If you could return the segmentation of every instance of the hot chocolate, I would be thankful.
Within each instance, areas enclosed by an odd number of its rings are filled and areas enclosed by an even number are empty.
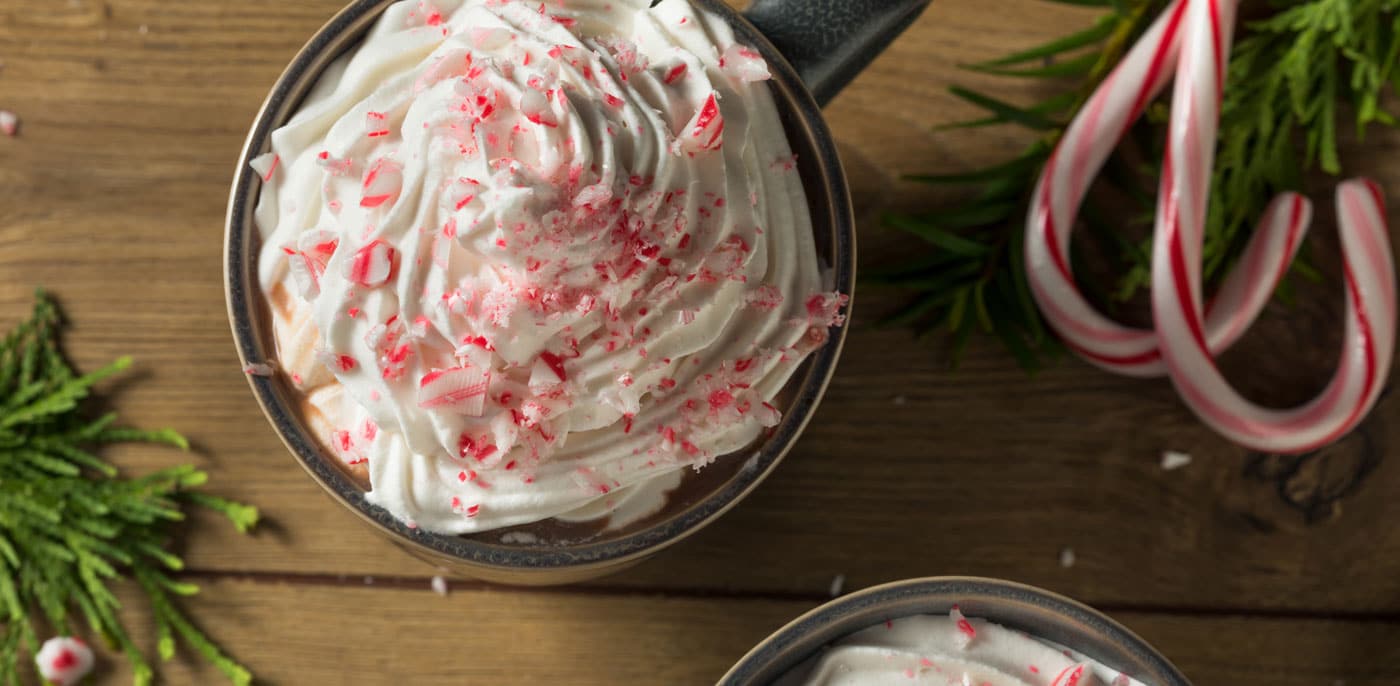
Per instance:
[[[391,5],[358,48],[329,67],[290,122],[272,134],[272,151],[253,162],[265,181],[255,219],[264,239],[258,273],[270,307],[281,368],[303,397],[303,415],[334,455],[370,488],[368,498],[414,526],[444,534],[480,532],[550,519],[591,529],[625,526],[656,514],[685,474],[744,449],[781,418],[779,393],[803,360],[841,320],[845,296],[824,289],[802,184],[769,89],[767,65],[755,51],[736,42],[725,22],[680,0],[546,3],[499,0],[444,0]]]

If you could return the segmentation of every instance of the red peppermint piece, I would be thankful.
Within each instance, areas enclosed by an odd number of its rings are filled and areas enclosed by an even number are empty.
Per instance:
[[[527,120],[538,125],[553,128],[558,127],[558,120],[550,106],[548,97],[539,91],[531,89],[527,89],[522,92],[520,99],[520,110]]]
[[[297,249],[284,248],[288,261],[289,270],[303,299],[310,300],[320,293],[319,283],[328,262],[338,245],[338,239],[333,232],[324,230],[314,230],[303,233],[298,240]]]
[[[463,337],[462,342],[463,346],[473,346],[488,351],[494,351],[495,348],[488,338],[482,335],[476,335],[474,336],[469,334]],[[510,396],[508,394],[504,394],[503,399]]]
[[[1086,672],[1091,674],[1088,663],[1080,663],[1064,670],[1052,681],[1051,686],[1087,686],[1087,682],[1085,679]]]
[[[497,91],[485,78],[479,78],[485,73],[474,67],[467,77],[458,81],[454,85],[454,92],[463,98],[460,104],[460,108],[463,113],[475,121],[479,122],[487,120],[496,112]]]
[[[473,437],[468,433],[464,433],[459,436],[458,447],[460,456],[464,459],[470,457],[475,459],[479,462],[485,461],[489,457],[495,454],[498,450],[497,446],[490,442],[489,437],[484,436],[479,439]],[[468,470],[468,476],[475,480],[476,476],[475,471]]]
[[[379,158],[370,165],[362,180],[362,196],[359,206],[367,208],[374,208],[389,203],[396,199],[402,187],[403,180],[402,167],[397,163],[386,158]]]
[[[805,303],[810,325],[823,327],[840,326],[845,323],[845,317],[840,311],[849,301],[849,297],[844,294],[833,292],[831,293],[820,293],[810,296]]]
[[[785,299],[781,290],[770,284],[766,284],[745,295],[745,305],[760,310],[773,310],[781,306]]]
[[[338,247],[339,239],[335,232],[321,229],[304,232],[298,239],[298,250],[313,256],[322,262],[328,261]]]
[[[470,416],[482,416],[491,376],[488,371],[475,367],[468,366],[441,370],[435,370],[421,378],[417,398],[419,407],[426,409],[439,410]]]
[[[567,379],[563,360],[559,355],[548,351],[540,352],[539,360],[547,365],[552,372],[557,378],[561,383]]]
[[[387,114],[380,112],[370,111],[366,113],[366,137],[375,138],[389,135],[390,131],[387,125]]]
[[[712,92],[706,99],[696,113],[683,128],[677,142],[680,150],[692,155],[702,151],[710,151],[719,149],[723,142],[724,119],[719,107],[716,94]]]
[[[685,62],[681,62],[670,68],[664,75],[663,80],[665,84],[672,84],[678,81],[686,75],[688,67]]]
[[[957,642],[961,649],[966,649],[971,642],[976,638],[977,634],[976,630],[961,612],[959,607],[955,605],[951,609],[949,613],[950,618],[953,622],[958,632]]]
[[[315,157],[317,165],[324,169],[333,176],[342,176],[349,173],[354,165],[354,160],[346,158],[335,158],[330,155],[329,151],[324,150]],[[330,205],[334,211],[338,211],[339,207],[339,201],[331,201]]]
[[[781,413],[773,404],[766,402],[762,402],[760,409],[756,414],[762,427],[767,428],[775,426],[781,421]]]
[[[347,278],[356,283],[368,287],[376,287],[387,283],[392,276],[397,255],[397,251],[385,241],[377,239],[360,248],[348,264]]]
[[[348,452],[352,450],[354,446],[354,440],[352,435],[349,431],[341,430],[334,430],[331,435],[331,441],[334,447],[343,452]]]
[[[480,192],[480,183],[472,178],[460,177],[452,183],[448,196],[455,211],[460,211],[473,201]]]
[[[726,390],[720,389],[711,392],[707,399],[712,412],[721,410],[733,404],[735,400],[733,394]]]
[[[320,351],[317,355],[318,360],[329,369],[334,372],[347,372],[356,368],[357,362],[352,356],[328,351]]]

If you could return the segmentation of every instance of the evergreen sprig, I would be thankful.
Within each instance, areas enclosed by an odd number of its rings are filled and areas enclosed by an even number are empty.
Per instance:
[[[1028,194],[1075,112],[1165,6],[1167,0],[1050,0],[1056,2],[1103,8],[1106,13],[1085,30],[966,69],[1038,81],[1049,94],[1031,105],[1017,105],[956,85],[951,93],[987,113],[982,117],[941,127],[955,129],[1012,124],[1038,133],[1033,143],[1013,160],[968,173],[912,177],[928,184],[965,186],[973,189],[963,202],[927,214],[888,217],[888,225],[922,238],[929,246],[926,254],[871,274],[865,281],[903,288],[913,297],[882,323],[911,325],[923,335],[951,332],[954,363],[977,330],[997,336],[1023,367],[1034,372],[1059,350],[1024,285],[1021,243]],[[1395,126],[1398,120],[1381,105],[1388,91],[1400,89],[1400,0],[1277,0],[1243,22],[1229,64],[1203,252],[1205,281],[1214,286],[1238,257],[1269,200],[1283,190],[1305,191],[1305,172],[1315,168],[1334,176],[1342,171],[1336,136],[1342,119],[1350,113],[1360,137],[1370,123]],[[1150,281],[1150,242],[1131,237],[1150,225],[1166,116],[1164,103],[1158,101],[1130,131],[1124,144],[1109,160],[1103,177],[1112,192],[1091,193],[1079,218],[1094,255],[1118,256],[1119,281],[1113,288],[1081,279],[1090,296],[1108,306],[1131,298]],[[1293,272],[1315,276],[1305,259],[1296,261]],[[1074,259],[1081,260],[1085,242],[1075,241]]]
[[[183,520],[185,504],[201,505],[225,515],[239,531],[248,531],[259,519],[256,508],[191,490],[205,483],[207,475],[190,464],[164,469],[139,478],[120,478],[116,469],[91,450],[104,444],[123,442],[156,443],[188,450],[187,440],[171,429],[145,430],[116,427],[114,413],[89,420],[79,408],[96,383],[127,368],[131,360],[125,357],[93,373],[78,375],[66,361],[57,344],[61,318],[54,303],[40,291],[31,317],[0,340],[0,684],[19,684],[24,656],[33,654],[39,646],[39,622],[60,635],[72,634],[77,620],[129,659],[138,685],[152,681],[152,668],[117,616],[120,604],[109,587],[120,578],[132,577],[146,595],[155,622],[161,659],[173,657],[177,636],[237,684],[251,683],[250,672],[227,656],[182,613],[175,598],[195,594],[199,588],[170,576],[184,567],[181,559],[167,550],[172,523]]]

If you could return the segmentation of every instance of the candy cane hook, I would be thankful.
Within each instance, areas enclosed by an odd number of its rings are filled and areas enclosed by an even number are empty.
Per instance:
[[[1219,372],[1202,334],[1202,280],[1200,260],[1220,104],[1235,9],[1233,0],[1189,0],[1159,199],[1153,250],[1153,313],[1163,357],[1178,392],[1198,416],[1228,438],[1253,449],[1275,452],[1304,452],[1334,441],[1356,425],[1377,400],[1392,362],[1396,320],[1395,275],[1381,191],[1370,181],[1354,180],[1342,183],[1336,192],[1346,292],[1345,337],[1338,368],[1325,390],[1313,401],[1286,411],[1260,407],[1241,397]]]
[[[1223,73],[1235,0],[1179,0],[1162,14],[1080,110],[1051,157],[1036,187],[1028,218],[1025,253],[1030,287],[1045,317],[1073,349],[1092,364],[1132,376],[1159,376],[1169,372],[1188,403],[1210,424],[1243,445],[1275,451],[1302,451],[1336,438],[1358,422],[1379,392],[1379,381],[1359,395],[1336,393],[1350,402],[1349,420],[1314,431],[1287,416],[1277,420],[1280,428],[1272,430],[1238,395],[1220,378],[1211,358],[1235,342],[1259,315],[1295,255],[1311,219],[1311,203],[1297,194],[1282,194],[1271,203],[1237,265],[1209,304],[1200,303],[1200,252]],[[1164,207],[1180,208],[1183,188],[1192,192],[1186,203],[1195,218],[1193,240],[1178,241],[1181,258],[1194,269],[1195,282],[1183,278],[1194,303],[1189,320],[1173,330],[1158,317],[1156,331],[1122,326],[1099,313],[1077,290],[1067,257],[1074,220],[1090,183],[1133,122],[1169,82],[1174,66],[1178,67],[1171,131],[1178,144],[1189,136],[1195,147],[1177,149],[1178,166],[1169,155],[1164,173],[1153,254],[1161,253]],[[1371,271],[1357,274],[1368,288],[1365,301],[1388,303],[1389,318],[1383,322],[1365,307],[1376,378],[1382,378],[1389,365],[1394,326],[1394,277],[1378,192],[1372,199],[1343,203],[1343,240],[1368,229],[1380,251]],[[1186,330],[1197,347],[1194,362],[1185,359],[1185,351],[1165,360],[1168,346],[1177,351]],[[1154,261],[1154,313],[1167,280]],[[1220,383],[1194,383],[1202,359]],[[1208,401],[1224,388],[1238,401],[1219,406]],[[1209,95],[1209,102],[1192,97],[1188,107],[1178,100],[1188,95]],[[1339,203],[1350,197],[1351,182],[1339,190]],[[1304,413],[1310,422],[1320,415]]]
[[[1163,13],[1100,86],[1072,122],[1043,171],[1030,208],[1025,246],[1029,285],[1045,317],[1073,349],[1091,363],[1122,374],[1147,377],[1165,375],[1155,331],[1124,326],[1100,314],[1077,290],[1067,258],[1074,221],[1090,184],[1134,121],[1168,83],[1179,55],[1181,28],[1187,0],[1178,0]],[[1233,344],[1261,312],[1295,254],[1311,216],[1311,205],[1299,196],[1288,194],[1272,203],[1242,256],[1240,268],[1232,272],[1207,311],[1206,339],[1213,354]]]

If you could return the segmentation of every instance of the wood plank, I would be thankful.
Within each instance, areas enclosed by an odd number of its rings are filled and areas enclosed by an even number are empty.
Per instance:
[[[1202,685],[1279,684],[1350,686],[1400,683],[1400,651],[1395,640],[1400,637],[1400,628],[1389,622],[1217,616],[1166,616],[1125,612],[1115,617],[1165,653],[1193,683]]]
[[[423,579],[416,589],[270,584],[232,580],[207,582],[195,608],[201,625],[266,684],[485,684],[528,683],[584,685],[712,683],[761,638],[807,607],[802,602],[674,598],[653,594],[542,593],[492,590],[454,591],[444,598],[433,593]],[[218,673],[193,659],[181,659],[162,670],[167,683],[221,684]],[[98,683],[130,683],[123,664]],[[134,627],[149,621],[142,613],[132,613]]]
[[[1008,576],[1058,588],[1096,603],[1395,612],[1400,609],[1400,531],[1384,524],[1400,516],[1400,468],[1387,459],[1387,422],[1400,416],[1400,404],[1388,400],[1367,427],[1378,450],[1361,460],[1357,440],[1303,463],[1252,462],[1196,423],[1165,383],[1117,379],[1071,360],[1029,380],[991,345],[978,345],[959,371],[947,371],[941,351],[868,323],[895,300],[863,291],[848,351],[817,423],[774,478],[716,526],[659,559],[608,583],[639,587],[738,589],[817,594],[839,573],[857,585],[945,571]],[[0,320],[10,322],[26,310],[31,286],[44,283],[61,295],[75,324],[68,346],[86,369],[128,352],[137,356],[140,371],[108,392],[130,422],[173,425],[190,434],[213,473],[215,490],[262,505],[270,520],[262,535],[248,539],[202,521],[186,552],[197,569],[421,575],[424,565],[392,549],[326,498],[303,476],[260,417],[236,364],[225,320],[220,280],[221,223],[231,166],[251,116],[284,63],[341,1],[182,3],[153,0],[53,3],[42,13],[17,0],[0,0],[0,105],[22,115],[22,136],[0,141]],[[963,170],[1011,155],[1025,139],[1012,130],[934,134],[929,127],[973,113],[942,90],[950,81],[974,85],[1008,97],[1024,97],[1016,83],[959,73],[955,66],[1081,26],[1091,13],[1050,3],[1004,0],[993,13],[974,0],[942,0],[828,110],[858,194],[864,263],[876,264],[910,245],[877,223],[882,210],[931,208],[949,197],[899,180],[907,172]],[[1322,383],[1335,348],[1335,293],[1318,288],[1298,310],[1276,309],[1230,359],[1249,392],[1280,404],[1301,400]],[[1400,187],[1394,134],[1368,138],[1372,172]],[[137,472],[184,459],[169,452],[127,449],[114,454]],[[1187,450],[1197,461],[1184,471],[1162,474],[1155,465],[1162,449]],[[1061,547],[1074,547],[1079,564],[1067,570],[1057,562]]]
[[[585,686],[629,683],[687,685],[711,684],[754,644],[813,605],[802,601],[667,596],[654,594],[457,590],[442,598],[429,591],[425,580],[416,588],[308,586],[228,580],[204,581],[204,593],[191,605],[196,621],[267,684],[334,684],[367,683],[456,684],[555,683]],[[1388,622],[1179,616],[1123,612],[1117,618],[1162,650],[1197,684],[1243,686],[1310,686],[1343,682],[1349,686],[1378,686],[1400,682],[1400,625]],[[167,683],[221,684],[217,673],[185,655],[161,669]],[[130,683],[125,664],[109,663],[98,684]],[[137,635],[150,635],[143,612],[128,611]]]

